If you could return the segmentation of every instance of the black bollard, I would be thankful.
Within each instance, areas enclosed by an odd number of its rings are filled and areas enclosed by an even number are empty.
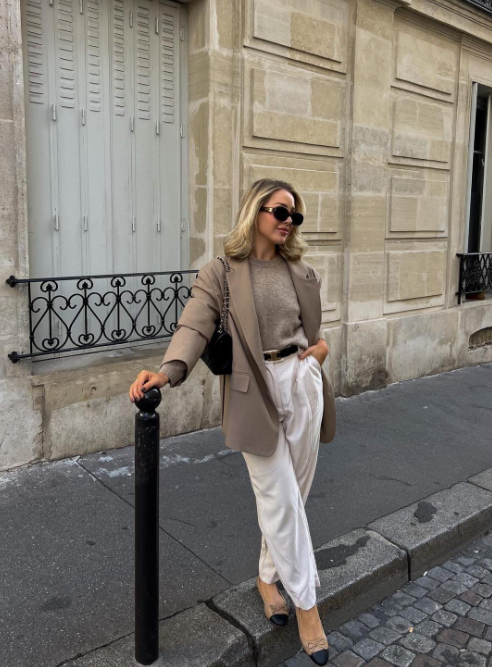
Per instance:
[[[158,624],[159,596],[159,416],[155,411],[161,401],[161,391],[157,388],[151,388],[141,400],[135,401],[135,405],[139,409],[135,421],[135,658],[137,663],[148,666],[157,660],[159,651]]]

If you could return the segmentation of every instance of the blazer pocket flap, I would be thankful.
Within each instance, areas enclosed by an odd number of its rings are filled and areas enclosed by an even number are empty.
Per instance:
[[[247,373],[236,371],[232,371],[230,379],[230,388],[239,391],[243,392],[247,392],[249,386],[250,380],[250,375]]]

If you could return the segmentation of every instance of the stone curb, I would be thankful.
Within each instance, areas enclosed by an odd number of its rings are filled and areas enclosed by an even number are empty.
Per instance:
[[[254,650],[244,633],[202,603],[179,613],[159,623],[159,644],[162,652],[157,661],[153,663],[154,667],[255,667]],[[63,663],[63,667],[134,667],[139,664],[134,660],[134,633],[74,660]]]
[[[383,517],[369,524],[368,528],[375,531],[407,552],[409,563],[409,579],[413,580],[435,565],[443,561],[484,532],[484,527],[492,527],[492,493],[472,483],[460,482],[447,489],[442,490],[398,511]]]
[[[352,618],[434,566],[444,561],[492,527],[492,467],[466,480],[435,493],[393,513],[381,517],[364,528],[357,528],[315,549],[321,586],[317,591],[318,606],[325,630],[330,631]],[[176,614],[160,623],[161,655],[153,667],[274,667],[300,650],[300,645],[293,603],[287,595],[291,620],[283,629],[275,626],[264,617],[262,602],[253,578],[215,595],[211,600]],[[63,663],[67,667],[137,667],[134,658],[134,634],[79,658]]]
[[[375,533],[360,528],[335,539],[316,550],[321,587],[317,593],[319,611],[326,629],[334,628],[404,584],[409,579],[406,553]],[[293,602],[287,597],[291,619],[287,626],[280,628],[273,626],[266,618],[263,612],[263,605],[255,586],[255,577],[218,594],[212,598],[212,603],[217,612],[236,621],[248,637],[252,638],[257,650],[257,664],[262,667],[274,667],[298,651],[300,646]]]

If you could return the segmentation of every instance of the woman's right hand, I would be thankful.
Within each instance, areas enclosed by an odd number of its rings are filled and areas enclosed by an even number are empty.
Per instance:
[[[129,392],[130,400],[134,402],[143,398],[145,392],[154,387],[160,388],[164,386],[169,382],[169,378],[167,374],[160,372],[156,373],[144,370],[142,370],[138,375],[136,380],[131,384]]]

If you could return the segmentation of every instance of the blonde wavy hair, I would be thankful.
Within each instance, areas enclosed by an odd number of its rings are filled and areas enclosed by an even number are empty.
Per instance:
[[[261,179],[254,182],[244,194],[241,200],[234,227],[228,235],[223,240],[224,253],[228,256],[240,260],[246,259],[252,250],[254,239],[254,231],[257,227],[257,217],[261,207],[269,200],[273,193],[279,190],[286,190],[292,194],[295,204],[295,211],[305,214],[305,203],[301,195],[291,184],[281,180],[271,179]],[[300,260],[309,246],[303,239],[299,227],[293,226],[285,242],[278,245],[278,252],[288,261]]]

